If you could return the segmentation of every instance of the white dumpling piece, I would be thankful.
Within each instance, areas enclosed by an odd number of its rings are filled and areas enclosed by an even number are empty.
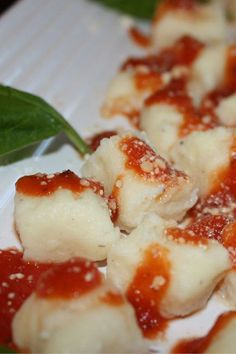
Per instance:
[[[37,285],[36,291],[27,299],[15,315],[13,322],[13,334],[14,342],[20,350],[32,353],[124,353],[147,353],[147,348],[137,324],[132,306],[115,289],[107,286],[96,268],[89,261],[74,259],[69,262],[55,265],[42,275]]]
[[[135,287],[135,282],[140,270],[142,271],[142,279],[148,279],[149,283],[145,285],[143,296],[147,294],[153,298],[147,299],[155,303],[160,313],[163,317],[168,318],[187,315],[204,307],[217,284],[221,281],[231,266],[231,262],[226,249],[216,241],[204,239],[176,228],[176,224],[162,220],[154,214],[150,214],[144,220],[128,237],[121,239],[114,244],[109,253],[107,271],[109,281],[121,291],[127,293],[129,297],[130,289],[134,290],[136,294],[142,293],[142,281]],[[153,289],[152,293],[146,291],[147,287]],[[133,295],[135,300],[137,295]]]
[[[103,188],[100,183],[90,180],[80,178],[70,171],[66,171],[61,173],[49,175],[44,175],[40,174],[29,176],[25,176],[18,180],[16,184],[15,207],[15,223],[24,251],[24,258],[44,262],[60,262],[78,256],[86,257],[92,260],[102,260],[106,258],[108,250],[113,242],[119,238],[119,230],[113,226],[110,216],[110,212],[105,199]]]
[[[183,114],[176,109],[176,107],[172,105],[160,102],[150,105],[146,105],[143,109],[141,113],[140,122],[140,126],[142,130],[146,133],[151,143],[155,147],[159,154],[168,160],[170,160],[169,152],[171,148],[178,139],[179,135],[178,133],[180,127],[183,122]]]
[[[181,139],[172,147],[170,154],[171,157],[177,167],[183,170],[193,178],[199,189],[200,196],[203,197],[207,196],[217,181],[218,181],[219,175],[222,171],[227,169],[231,160],[231,149],[233,145],[235,133],[231,128],[218,127],[205,131],[196,131]]]
[[[191,71],[187,85],[188,92],[193,99],[195,104],[199,104],[201,100],[207,92],[211,91],[215,89],[223,82],[225,73],[225,69],[227,57],[227,45],[220,43],[216,43],[218,44],[211,45],[204,48],[193,63],[191,69]]]
[[[138,225],[146,214],[153,211],[165,218],[181,219],[189,208],[196,202],[197,196],[197,191],[191,180],[186,174],[174,169],[148,145],[144,139],[131,133],[123,133],[125,134],[113,136],[109,139],[103,139],[100,146],[85,162],[82,168],[82,175],[94,178],[99,181],[104,185],[106,195],[111,196],[115,199],[117,208],[117,214],[116,223],[123,230],[129,231]]]
[[[236,93],[233,94],[225,98],[223,98],[215,109],[215,112],[218,118],[220,123],[225,126],[231,127],[235,127],[236,125]]]
[[[151,31],[152,44],[154,47],[159,49],[173,44],[176,40],[185,35],[190,35],[205,43],[208,43],[225,40],[227,33],[227,31],[225,15],[221,7],[217,4],[202,5],[194,2],[192,9],[177,8],[178,6],[171,8],[171,1],[169,8],[168,0],[165,0],[163,4],[158,9],[152,25],[152,33]]]

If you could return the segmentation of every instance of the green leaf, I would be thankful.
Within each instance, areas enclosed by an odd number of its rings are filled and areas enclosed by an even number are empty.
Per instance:
[[[82,155],[91,152],[87,145],[69,123],[64,119],[62,115],[41,98],[32,94],[9,87],[0,85],[0,156],[22,148],[58,134],[59,132],[64,131],[70,140]]]
[[[150,19],[154,16],[155,10],[155,8],[164,0],[92,0],[109,7],[113,9],[133,16],[136,17],[144,19]],[[197,0],[200,2],[205,3],[209,2],[209,0]]]
[[[17,352],[7,347],[0,345],[0,353],[15,353]]]
[[[104,5],[112,8],[121,12],[126,13],[135,17],[137,17],[145,19],[151,19],[154,13],[155,8],[156,4],[160,2],[160,0],[92,0],[98,2]]]

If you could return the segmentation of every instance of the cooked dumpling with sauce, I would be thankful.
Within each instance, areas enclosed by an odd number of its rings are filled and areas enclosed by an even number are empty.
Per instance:
[[[101,184],[92,180],[80,178],[70,171],[51,175],[38,174],[30,176],[25,176],[19,179],[16,184],[15,209],[15,223],[22,244],[24,249],[24,258],[45,262],[59,262],[77,256],[81,256],[86,257],[92,260],[102,260],[106,258],[108,250],[113,242],[119,238],[119,230],[113,226],[110,216],[110,212],[105,199],[103,188]]]
[[[197,196],[197,191],[194,187],[191,180],[186,174],[174,169],[161,157],[142,139],[130,133],[124,133],[126,134],[114,136],[109,139],[103,139],[99,148],[87,160],[82,168],[82,175],[92,177],[104,184],[105,190],[105,194],[115,201],[115,222],[123,229],[129,231],[138,225],[146,214],[153,211],[165,218],[181,219],[188,209],[196,202]]]
[[[231,267],[231,262],[226,249],[216,241],[203,238],[186,230],[178,228],[175,222],[165,221],[151,213],[129,236],[119,240],[112,247],[108,257],[108,280],[121,291],[125,292],[129,300],[135,308],[138,319],[144,330],[150,328],[160,316],[167,318],[187,315],[204,307],[215,287]],[[151,317],[152,321],[147,320]]]
[[[14,342],[20,350],[35,353],[115,353],[119,352],[126,353],[147,353],[147,348],[135,319],[134,311],[125,299],[114,289],[105,285],[101,274],[92,262],[81,259],[74,259],[63,263],[54,265],[41,275],[35,291],[25,302],[15,316],[13,322],[13,336]]]
[[[225,40],[227,32],[226,21],[225,15],[218,3],[204,4],[206,5],[201,4],[196,0],[181,1],[177,0],[164,0],[162,4],[157,8],[157,12],[152,25],[152,43],[155,48],[160,48],[171,45],[173,43],[179,38],[187,34],[192,36],[206,43]]]
[[[160,52],[142,57],[131,57],[124,62],[120,70],[110,84],[102,110],[103,116],[110,117],[117,114],[126,115],[134,124],[138,125],[138,116],[144,102],[150,95],[166,86],[172,79],[188,78],[192,64],[199,55],[204,47],[203,43],[190,36],[187,35],[182,37],[171,46],[165,48]]]
[[[191,340],[183,340],[172,349],[171,353],[184,353],[188,354],[193,353],[199,353],[220,354],[224,353],[231,354],[235,354],[236,342],[236,338],[235,334],[236,328],[236,311],[231,311],[225,313],[218,317],[214,325],[207,335],[203,337],[199,338],[195,338]]]
[[[144,108],[143,108],[140,120],[140,126],[146,133],[151,142],[160,154],[164,157],[170,160],[170,151],[173,145],[178,141],[180,137],[184,136],[195,130],[201,130],[206,129],[206,125],[201,117],[196,112],[191,98],[187,93],[185,89],[185,80],[173,80],[163,89],[155,93],[146,100]],[[211,120],[209,120],[209,125],[211,124]]]
[[[235,134],[233,130],[229,128],[219,127],[205,131],[198,131],[190,134],[176,143],[173,147],[170,153],[172,159],[175,163],[177,167],[182,169],[194,179],[199,188],[201,197],[207,196],[220,180],[222,171],[226,171],[230,164]]]

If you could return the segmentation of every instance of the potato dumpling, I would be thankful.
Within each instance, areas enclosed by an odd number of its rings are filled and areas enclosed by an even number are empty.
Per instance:
[[[189,93],[193,98],[195,104],[199,104],[201,100],[207,92],[211,91],[216,88],[223,83],[225,73],[227,58],[227,45],[220,43],[218,43],[204,48],[196,59],[193,63],[191,68],[191,72],[187,84],[187,89]]]
[[[197,192],[191,180],[186,174],[174,169],[161,157],[141,138],[131,133],[124,133],[124,134],[111,137],[110,139],[103,139],[99,148],[87,160],[82,168],[82,175],[92,177],[101,182],[104,186],[106,195],[111,197],[115,200],[116,206],[116,223],[124,230],[129,231],[138,225],[146,214],[153,211],[165,218],[181,219],[188,209],[196,202],[197,196]]]
[[[215,112],[221,124],[228,127],[235,127],[236,125],[236,93],[234,93],[225,98],[221,99],[219,103],[215,109]]]
[[[108,250],[113,242],[119,238],[119,230],[113,226],[110,216],[109,209],[105,200],[103,188],[100,183],[90,180],[80,178],[70,171],[51,175],[46,175],[38,174],[30,176],[25,176],[18,180],[16,184],[15,209],[15,223],[22,244],[24,249],[24,258],[44,262],[59,262],[77,256],[81,256],[86,257],[92,260],[102,260],[106,258]]]
[[[235,133],[231,128],[218,127],[210,130],[194,132],[184,138],[179,140],[172,148],[170,154],[172,159],[177,167],[180,168],[190,175],[195,181],[199,189],[201,198],[207,196],[218,181],[220,177],[221,172],[227,169],[231,160],[231,151]]]
[[[216,3],[204,4],[206,5],[201,4],[197,1],[187,1],[185,2],[168,0],[164,0],[161,6],[157,7],[157,12],[152,25],[152,32],[151,34],[153,46],[158,49],[172,44],[179,38],[187,34],[192,36],[206,43],[225,40],[227,33],[226,19],[221,7]]]
[[[169,154],[169,150],[178,139],[178,132],[180,127],[183,122],[183,114],[180,112],[172,105],[160,102],[154,104],[149,106],[145,106],[142,112],[140,119],[140,126],[146,133],[151,142],[161,156],[162,156],[168,160],[170,159]]]
[[[147,348],[135,319],[134,311],[125,299],[114,289],[105,284],[101,274],[92,262],[83,259],[75,259],[62,263],[54,265],[41,275],[35,291],[24,303],[15,316],[13,322],[13,334],[14,342],[20,350],[35,353],[126,353],[147,353]]]
[[[216,241],[203,238],[189,231],[178,228],[175,222],[165,221],[153,214],[149,214],[144,220],[129,236],[119,240],[112,247],[108,257],[108,265],[107,272],[109,281],[121,291],[126,293],[129,299],[135,306],[141,317],[150,311],[149,306],[155,309],[165,318],[187,315],[204,307],[211,294],[216,286],[231,267],[231,261],[226,249]],[[143,313],[139,310],[144,306]]]

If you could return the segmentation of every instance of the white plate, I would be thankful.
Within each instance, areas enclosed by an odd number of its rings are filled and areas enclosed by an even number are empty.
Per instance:
[[[128,126],[125,119],[104,120],[100,118],[99,109],[103,100],[108,83],[124,59],[131,55],[140,54],[139,50],[128,39],[126,27],[126,19],[87,0],[23,0],[0,18],[0,82],[40,95],[60,111],[83,136],[87,136],[97,130],[108,129],[119,126]],[[38,172],[52,172],[70,169],[78,173],[81,163],[75,150],[67,143],[56,140],[57,146],[54,152],[45,153],[55,140],[49,139],[41,144],[34,152],[33,156],[22,161],[0,168],[0,223],[1,227],[0,248],[19,245],[14,231],[13,214],[14,182],[22,175]],[[151,344],[153,350],[163,353],[167,353],[172,344],[179,338],[204,334],[210,328],[218,314],[227,308],[215,297],[210,302],[206,309],[191,317],[172,322],[165,336],[161,341]]]

